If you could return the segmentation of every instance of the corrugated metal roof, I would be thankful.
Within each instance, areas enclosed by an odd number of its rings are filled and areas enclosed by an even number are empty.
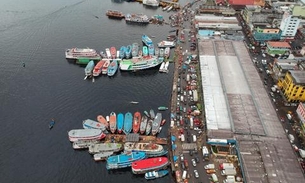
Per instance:
[[[290,47],[289,43],[285,42],[275,41],[269,41],[266,43],[272,47],[279,48],[290,48]]]
[[[232,5],[254,5],[254,0],[228,0],[228,3]]]

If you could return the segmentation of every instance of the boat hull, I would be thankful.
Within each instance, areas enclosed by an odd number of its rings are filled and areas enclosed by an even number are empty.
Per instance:
[[[109,170],[110,169],[117,169],[121,168],[130,167],[132,162],[134,162],[146,158],[146,154],[143,152],[132,152],[128,154],[123,154],[112,156],[110,156],[107,160],[106,168]]]
[[[122,133],[124,122],[124,115],[121,113],[119,113],[117,117],[117,129],[118,133]]]
[[[129,134],[131,132],[132,128],[132,121],[133,117],[131,113],[129,112],[127,112],[124,117],[124,132],[125,134]]]
[[[116,143],[98,143],[96,144],[91,144],[89,147],[89,152],[90,154],[94,154],[104,152],[117,152],[121,150],[122,150],[123,147],[122,144]]]
[[[132,172],[135,174],[144,174],[148,172],[153,171],[159,170],[165,168],[169,165],[170,162],[169,162],[168,158],[164,157],[158,157],[156,158],[150,158],[133,162],[131,166],[132,166]]]
[[[106,137],[102,130],[98,129],[74,129],[76,130],[71,130],[68,132],[68,136],[70,141],[73,142],[80,140],[100,140]]]

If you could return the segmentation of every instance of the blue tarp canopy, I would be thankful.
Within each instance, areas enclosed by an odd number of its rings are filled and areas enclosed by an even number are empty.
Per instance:
[[[171,141],[176,141],[176,137],[172,135],[171,137]]]
[[[172,150],[174,150],[178,147],[177,146],[176,144],[172,144]]]
[[[175,162],[179,159],[178,158],[177,156],[173,156],[174,163]]]

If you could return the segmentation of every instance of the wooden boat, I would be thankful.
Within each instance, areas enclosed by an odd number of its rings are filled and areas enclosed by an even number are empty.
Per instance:
[[[110,50],[111,58],[113,59],[117,58],[116,57],[117,52],[116,54],[116,48],[115,47],[111,47]]]
[[[150,118],[153,119],[155,118],[155,114],[153,109],[151,109],[150,112]]]
[[[102,67],[104,64],[105,60],[100,60],[94,68],[93,71],[93,76],[95,76],[95,77],[100,75],[102,71]]]
[[[93,156],[95,161],[101,161],[105,160],[114,153],[112,152],[103,152],[99,153],[93,155],[95,156]]]
[[[97,117],[97,121],[103,124],[105,124],[103,125],[107,128],[109,128],[109,124],[105,118],[101,115],[98,115]]]
[[[125,17],[125,16],[122,12],[115,10],[107,10],[106,15],[110,18],[114,18],[121,19]]]
[[[86,129],[102,129],[100,130],[104,131],[106,130],[106,126],[105,125],[101,123],[90,119],[85,119],[87,120],[83,120],[83,128]]]
[[[117,125],[116,114],[113,112],[110,113],[109,122],[110,130],[112,133],[116,133],[115,132],[117,128]]]
[[[152,126],[153,120],[151,119],[149,119],[146,127],[145,134],[148,135],[151,133]]]
[[[168,109],[168,107],[162,106],[158,107],[159,112],[160,111],[163,111]]]
[[[49,128],[50,130],[54,127],[55,123],[55,120],[53,119],[52,118],[49,124]]]
[[[160,125],[163,126],[166,122],[166,120],[164,119],[162,120]]]
[[[141,117],[141,113],[140,112],[136,112],[134,113],[133,124],[133,131],[134,133],[138,133],[140,129]]]
[[[74,142],[80,140],[100,140],[106,137],[106,136],[101,129],[75,129],[68,131],[69,140],[72,142]]]
[[[104,64],[102,68],[102,74],[107,74],[109,65],[110,65],[110,61],[111,60],[107,59]]]
[[[168,170],[157,170],[159,171],[154,171],[145,173],[145,178],[146,180],[150,180],[163,177],[167,175],[169,172]]]
[[[149,119],[150,117],[150,116],[148,112],[146,111],[144,111],[144,113]]]
[[[143,115],[141,119],[140,130],[140,134],[144,134],[145,133],[148,120],[147,116],[145,115]]]

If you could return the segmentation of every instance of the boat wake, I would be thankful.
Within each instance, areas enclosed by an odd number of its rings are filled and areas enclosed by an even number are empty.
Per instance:
[[[134,101],[130,101],[131,104],[138,104],[140,102]]]

